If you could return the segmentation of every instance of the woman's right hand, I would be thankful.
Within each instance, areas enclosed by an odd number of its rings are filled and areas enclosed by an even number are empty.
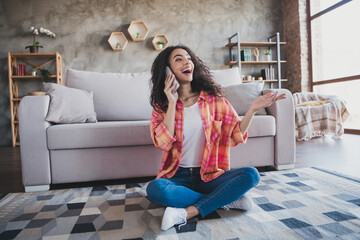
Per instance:
[[[176,90],[174,94],[172,91],[176,86],[176,84],[172,84],[175,79],[175,75],[172,73],[168,74],[168,75],[165,80],[165,84],[164,93],[166,94],[169,104],[172,103],[176,103],[178,99],[178,94]]]

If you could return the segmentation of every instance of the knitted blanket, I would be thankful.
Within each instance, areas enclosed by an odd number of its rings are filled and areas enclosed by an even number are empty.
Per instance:
[[[307,141],[314,137],[323,136],[331,132],[335,138],[340,137],[344,133],[343,122],[349,117],[349,113],[346,107],[345,102],[336,96],[330,95],[323,95],[311,92],[306,93],[294,93],[293,96],[295,108],[295,115],[296,137],[297,141]]]

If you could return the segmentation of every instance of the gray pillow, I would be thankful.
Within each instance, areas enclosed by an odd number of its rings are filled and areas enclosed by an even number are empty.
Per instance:
[[[57,123],[76,123],[93,122],[97,122],[96,115],[94,108],[93,96],[93,92],[86,92],[88,91],[72,88],[71,88],[53,83],[43,83],[44,88],[47,93],[50,97],[50,104],[48,113],[46,119],[46,121]]]
[[[238,114],[239,115],[244,116],[247,111],[251,105],[254,99],[262,94],[263,86],[264,88],[264,82],[262,81],[258,81],[260,82],[246,83],[224,87],[223,89],[225,98],[227,99],[234,108]],[[267,114],[264,108],[263,108],[256,112],[257,115],[265,115]]]

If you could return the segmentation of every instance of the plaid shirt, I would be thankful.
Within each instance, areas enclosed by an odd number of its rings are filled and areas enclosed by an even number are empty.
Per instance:
[[[204,155],[202,161],[200,173],[203,181],[207,182],[218,177],[226,170],[230,169],[229,159],[230,153],[230,146],[235,146],[241,143],[245,143],[248,135],[246,131],[244,135],[240,130],[240,119],[234,109],[226,99],[209,95],[205,92],[201,92],[197,103],[199,106],[200,111],[206,138],[206,146],[204,150]],[[176,105],[175,122],[175,137],[171,135],[163,122],[166,113],[162,111],[158,112],[154,109],[152,113],[150,125],[151,135],[155,146],[163,150],[163,154],[161,167],[156,178],[170,178],[175,174],[180,163],[182,149],[183,135],[183,114],[184,106],[180,99],[179,99]]]

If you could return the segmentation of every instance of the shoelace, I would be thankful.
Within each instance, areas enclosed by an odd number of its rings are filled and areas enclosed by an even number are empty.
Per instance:
[[[224,210],[229,211],[230,209],[231,208],[227,205],[226,205],[222,207]]]
[[[178,229],[180,230],[181,227],[187,224],[187,220],[186,219],[183,223],[179,224]]]
[[[187,224],[186,216],[178,216],[178,219],[176,219],[176,222],[180,222],[178,227],[180,231],[180,229],[181,227]]]

